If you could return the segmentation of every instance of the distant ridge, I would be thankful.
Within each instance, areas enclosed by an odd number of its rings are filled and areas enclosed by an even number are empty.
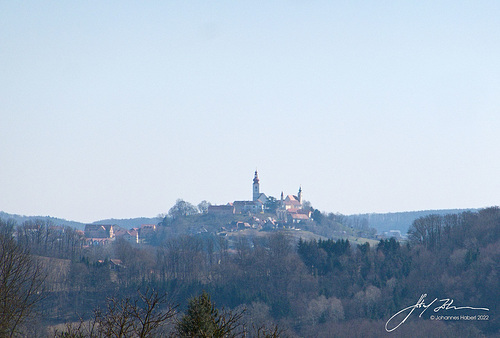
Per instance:
[[[47,216],[27,216],[23,215],[11,214],[0,211],[0,218],[5,220],[12,219],[18,223],[19,225],[26,221],[31,220],[40,219],[50,221],[56,225],[61,226],[69,226],[80,230],[84,230],[85,225],[86,224],[74,221],[69,221],[64,219]]]
[[[151,218],[143,217],[139,217],[141,218],[121,219],[109,219],[101,220],[91,223],[94,224],[108,224],[117,225],[121,227],[122,228],[128,229],[136,227],[139,227],[144,224],[158,224],[161,220],[161,219],[157,217]]]
[[[62,226],[69,226],[79,230],[84,230],[86,223],[79,222],[73,221],[69,221],[65,219],[48,216],[30,216],[14,214],[10,214],[2,211],[0,211],[0,219],[6,220],[13,219],[19,225],[26,221],[31,220],[39,219],[43,220],[50,221],[55,225]],[[108,224],[117,225],[123,228],[128,229],[135,227],[139,227],[143,224],[157,224],[162,220],[156,217],[152,218],[140,217],[141,218],[123,219],[108,219],[96,221],[91,224]]]
[[[400,230],[402,234],[406,234],[413,221],[421,217],[424,217],[433,214],[443,215],[452,214],[456,214],[468,211],[475,212],[481,209],[469,209],[452,209],[432,210],[412,211],[388,213],[370,213],[351,215],[346,216],[350,224],[362,222],[366,222],[369,227],[376,229],[379,234],[393,230]]]

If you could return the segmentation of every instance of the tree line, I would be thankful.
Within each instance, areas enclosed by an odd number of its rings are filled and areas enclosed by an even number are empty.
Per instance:
[[[86,320],[91,320],[96,307],[106,308],[106,299],[111,294],[116,300],[129,299],[141,288],[149,287],[160,294],[170,294],[174,303],[181,304],[177,310],[184,315],[189,312],[188,300],[206,292],[215,303],[237,313],[245,310],[242,317],[246,326],[269,327],[276,325],[292,336],[328,336],[333,332],[339,336],[352,335],[375,336],[384,332],[384,323],[396,312],[416,302],[423,293],[442,298],[449,297],[462,305],[487,307],[493,309],[500,303],[498,280],[500,255],[500,211],[497,207],[478,211],[443,216],[431,215],[415,220],[410,229],[408,242],[399,242],[394,239],[382,240],[375,246],[353,244],[347,240],[295,240],[285,231],[275,231],[266,236],[241,236],[230,249],[226,238],[209,233],[166,237],[154,245],[138,246],[118,240],[108,247],[81,248],[77,245],[51,244],[50,236],[32,236],[21,231],[16,243],[21,248],[26,248],[26,243],[39,243],[33,246],[37,253],[58,256],[62,245],[68,253],[69,272],[63,288],[54,289],[40,302],[46,309],[45,320],[54,322],[79,320],[79,315]],[[396,335],[413,335],[417,329],[424,336],[498,335],[500,327],[498,316],[492,314],[489,321],[446,323],[429,320],[429,312],[425,316],[412,318],[397,330]],[[2,222],[3,234],[16,227]]]

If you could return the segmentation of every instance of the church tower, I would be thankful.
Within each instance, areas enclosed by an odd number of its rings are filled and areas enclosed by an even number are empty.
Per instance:
[[[299,186],[298,197],[297,195],[299,203],[302,204],[302,191],[301,186]]]
[[[258,174],[257,170],[256,169],[253,181],[253,201],[256,202],[260,195],[260,190]]]

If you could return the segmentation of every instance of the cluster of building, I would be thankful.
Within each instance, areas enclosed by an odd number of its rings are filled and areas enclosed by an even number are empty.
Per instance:
[[[280,223],[294,224],[309,220],[311,216],[311,210],[304,208],[302,189],[300,186],[297,195],[284,195],[283,191],[279,200],[273,200],[275,213],[275,218],[268,215],[264,219],[254,216],[252,224],[241,222],[234,222],[228,225],[226,230],[232,231],[250,228],[263,229],[276,227]],[[141,243],[150,241],[155,235],[156,229],[156,224],[144,224],[137,228],[133,228],[129,230],[123,229],[118,226],[109,224],[86,224],[84,232],[87,244],[91,246],[107,244],[119,238],[131,243]],[[252,183],[252,200],[246,200],[236,201],[222,205],[209,205],[207,212],[210,214],[223,215],[246,214],[253,215],[263,214],[271,199],[264,193],[260,192],[260,180],[256,169]]]
[[[268,196],[265,194],[260,192],[260,182],[257,171],[256,169],[254,176],[252,186],[252,200],[244,201],[236,201],[222,205],[210,205],[208,209],[208,213],[221,215],[242,214],[248,213],[253,214],[263,213],[269,200]],[[285,195],[281,191],[281,196],[279,201],[277,201],[276,212],[276,217],[278,221],[286,223],[298,223],[309,220],[311,216],[311,211],[307,209],[303,208],[303,200],[302,189],[300,186],[297,195]]]
[[[238,221],[234,221],[220,228],[222,229],[221,235],[228,232],[234,232],[242,230],[252,229],[259,230],[271,230],[276,228],[280,224],[277,220],[271,217],[267,217],[262,219],[253,215],[249,221],[249,222]]]
[[[156,224],[144,224],[137,228],[133,228],[129,230],[123,229],[116,225],[104,224],[86,224],[84,233],[87,245],[91,246],[108,244],[113,241],[120,238],[130,243],[141,243],[149,241],[154,237],[156,230]]]

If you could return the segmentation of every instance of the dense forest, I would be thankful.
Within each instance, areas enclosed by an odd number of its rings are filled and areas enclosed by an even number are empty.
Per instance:
[[[499,336],[500,326],[497,310],[500,300],[499,270],[500,258],[500,209],[495,207],[472,212],[444,215],[430,215],[416,219],[409,229],[407,242],[386,239],[380,240],[377,245],[355,245],[347,239],[296,240],[287,229],[267,231],[265,236],[240,236],[229,246],[228,239],[211,232],[181,234],[178,230],[188,223],[188,213],[166,218],[160,223],[157,236],[147,244],[136,245],[119,239],[107,246],[86,247],[80,233],[71,228],[55,229],[47,220],[29,221],[20,224],[7,220],[0,221],[2,244],[2,267],[13,248],[30,256],[29,262],[37,269],[26,268],[43,279],[43,292],[37,289],[30,317],[25,315],[16,327],[16,334],[31,336],[54,336],[54,325],[91,319],[97,308],[106,308],[110,300],[131,299],[140,290],[153,290],[158,295],[166,295],[176,314],[172,312],[167,325],[174,334],[196,298],[210,294],[210,301],[247,327],[279,328],[277,336],[304,337],[377,337],[382,336],[409,337]],[[409,318],[388,319],[402,310],[418,303],[424,293],[427,306],[437,299],[428,310],[420,304]],[[11,294],[5,286],[7,268],[1,268],[0,300],[6,301]],[[453,305],[438,309],[442,319],[432,320],[443,299],[453,300]],[[328,215],[317,215],[316,228],[329,223]],[[1,306],[2,318],[12,311],[14,306]],[[0,322],[0,332],[8,332],[11,322]],[[453,320],[453,316],[479,316],[474,320]],[[391,332],[386,332],[397,323],[402,324]],[[331,225],[339,226],[339,220],[332,220]],[[470,306],[477,309],[459,309]]]

